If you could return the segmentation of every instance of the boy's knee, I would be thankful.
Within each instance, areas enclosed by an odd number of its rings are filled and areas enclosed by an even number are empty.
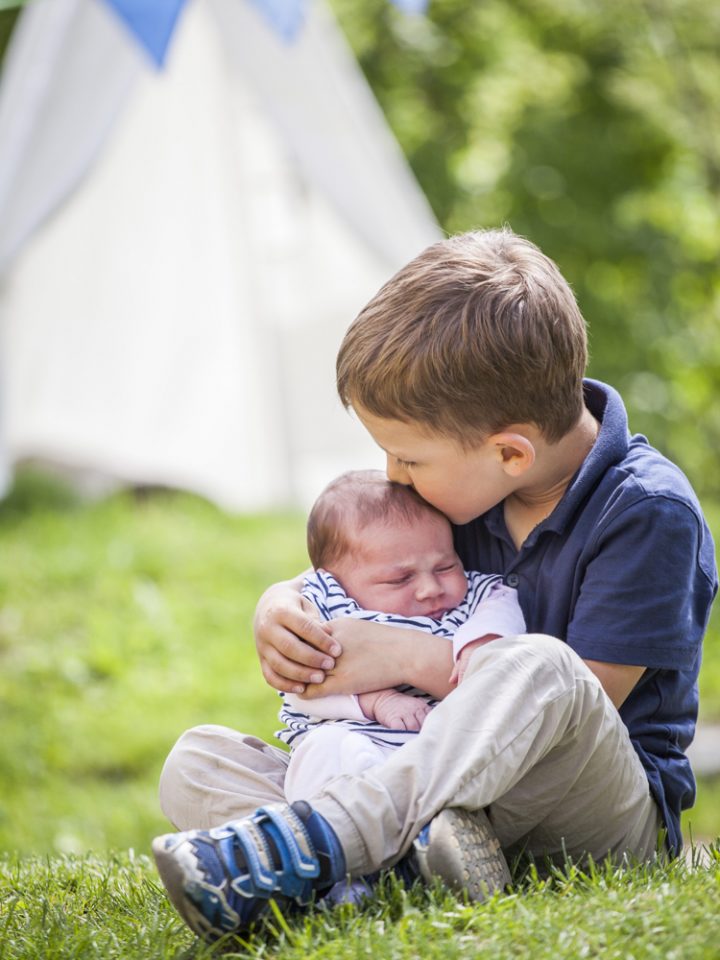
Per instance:
[[[190,758],[198,753],[213,752],[213,744],[217,742],[231,732],[228,728],[211,724],[203,724],[191,728],[182,733],[171,749],[164,766],[173,765],[179,762],[185,762]]]
[[[553,636],[544,634],[530,634],[516,638],[523,646],[523,652],[527,655],[548,664],[552,664],[561,669],[568,665],[573,665],[579,659],[572,649],[563,641]]]
[[[160,791],[161,799],[176,792],[181,784],[201,779],[209,764],[214,763],[213,758],[223,756],[229,738],[235,739],[240,735],[235,731],[223,726],[211,724],[202,724],[187,730],[181,735],[172,747],[165,761],[160,776]]]
[[[539,668],[544,667],[556,674],[565,676],[569,678],[596,679],[581,657],[565,642],[553,636],[542,634],[531,634],[523,638],[527,643],[527,652],[539,663]]]
[[[179,782],[187,779],[189,768],[196,765],[198,753],[205,753],[204,745],[212,737],[214,730],[213,725],[200,725],[184,732],[173,745],[166,759],[160,774],[160,799],[163,812],[169,815],[166,809],[165,798],[173,796],[177,791]]]
[[[490,657],[502,658],[508,664],[533,665],[533,673],[539,678],[544,674],[555,680],[562,678],[570,680],[576,676],[578,672],[589,672],[582,660],[566,643],[552,636],[543,634],[528,634],[512,637],[500,638],[477,649],[472,655],[468,668],[467,675],[481,669]]]

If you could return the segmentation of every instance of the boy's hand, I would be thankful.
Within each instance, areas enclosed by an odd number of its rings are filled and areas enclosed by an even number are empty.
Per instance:
[[[390,729],[416,731],[420,729],[431,708],[426,702],[419,698],[405,694],[393,689],[387,689],[360,695],[358,699],[363,712],[369,719],[373,719]]]
[[[343,650],[333,669],[329,670],[323,683],[309,685],[304,692],[309,699],[336,694],[356,694],[383,689],[405,683],[425,691],[440,700],[453,689],[446,680],[448,667],[452,666],[452,649],[447,640],[419,631],[365,620],[345,617],[324,624]]]
[[[463,680],[473,652],[479,647],[494,639],[497,639],[499,635],[493,634],[489,634],[469,643],[463,647],[455,663],[448,682],[454,685],[459,685]]]
[[[263,675],[268,684],[277,690],[302,694],[309,683],[320,684],[325,678],[325,671],[333,669],[335,661],[342,651],[340,644],[334,639],[321,621],[314,605],[302,597],[299,591],[300,580],[278,583],[270,588],[262,595],[257,606],[254,621],[254,631],[257,651]]]

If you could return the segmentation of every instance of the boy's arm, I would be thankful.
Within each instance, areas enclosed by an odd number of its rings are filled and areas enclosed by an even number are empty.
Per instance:
[[[646,669],[644,666],[617,664],[585,659],[584,661],[593,673],[597,676],[610,699],[618,710],[642,676]]]
[[[446,638],[434,636],[423,631],[354,618],[341,618],[325,624],[342,647],[342,656],[337,659],[334,667],[327,671],[325,682],[307,685],[305,695],[310,698],[338,693],[363,693],[408,684],[426,692],[437,699],[442,699],[455,687],[448,681],[452,666],[452,646]]]
[[[642,666],[627,665],[589,660],[584,660],[587,665],[600,681],[605,691],[618,711],[622,704],[640,679],[646,668]],[[474,650],[493,639],[497,639],[499,635],[491,635],[477,639],[465,645],[456,661],[450,679],[452,683],[458,684],[462,683],[471,656]]]
[[[458,629],[452,646],[445,640],[425,632],[384,625],[362,620],[335,619],[328,627],[341,644],[344,652],[335,669],[331,670],[321,689],[350,689],[353,679],[366,685],[353,687],[356,691],[376,689],[375,678],[395,686],[406,683],[425,691],[438,699],[444,698],[462,678],[453,666],[453,648],[456,657],[466,644],[486,642],[499,636],[517,635],[526,632],[525,621],[517,599],[517,591],[504,585],[497,577],[489,590],[479,599],[475,599],[470,616]],[[473,588],[480,590],[488,578],[470,573]],[[362,663],[353,655],[354,645],[359,643],[358,655],[368,656]],[[364,644],[374,648],[377,652],[365,653]],[[314,687],[309,687],[308,696],[317,695]]]
[[[646,670],[688,670],[696,664],[716,581],[712,541],[699,515],[681,499],[668,496],[641,497],[621,509],[595,536],[583,574],[582,590],[567,632],[567,642],[598,677],[611,700],[620,707]]]
[[[316,608],[300,594],[304,573],[292,580],[280,582],[268,588],[258,601],[254,621],[256,647],[264,678],[274,689],[288,693],[302,694],[311,699],[330,695],[366,692],[408,683],[440,700],[454,688],[448,679],[452,666],[452,649],[447,640],[424,632],[349,618],[321,622]]]

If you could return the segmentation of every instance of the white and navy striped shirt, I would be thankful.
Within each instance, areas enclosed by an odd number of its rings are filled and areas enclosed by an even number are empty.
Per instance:
[[[357,602],[348,596],[335,578],[325,571],[319,570],[305,577],[301,594],[312,602],[325,621],[345,617],[367,620],[404,628],[418,629],[453,641],[455,659],[466,644],[489,633],[508,637],[526,632],[524,619],[518,603],[516,591],[504,585],[500,576],[466,572],[468,589],[462,602],[438,620],[423,616],[409,617],[361,609]],[[363,716],[355,696],[336,695],[312,700],[304,700],[294,694],[280,694],[284,700],[278,716],[285,728],[276,732],[276,738],[293,747],[310,731],[326,723],[341,724],[351,730],[362,733],[383,744],[400,745],[417,736],[417,731],[393,730]],[[438,702],[424,692],[408,686],[397,688],[411,695],[421,697],[433,706]]]

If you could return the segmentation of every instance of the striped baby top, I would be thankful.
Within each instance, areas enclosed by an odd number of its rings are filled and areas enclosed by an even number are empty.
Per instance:
[[[409,617],[361,608],[357,602],[346,594],[339,582],[325,570],[318,570],[305,577],[301,594],[311,601],[324,621],[345,617],[372,621],[401,628],[419,629],[454,642],[455,657],[464,644],[491,633],[503,636],[525,633],[525,626],[515,590],[504,585],[500,576],[466,572],[467,591],[460,604],[446,613],[438,620],[423,616]],[[365,718],[354,696],[337,695],[306,701],[296,695],[283,693],[279,719],[285,726],[274,735],[290,747],[296,746],[304,736],[317,727],[329,723],[339,724],[371,737],[376,742],[400,746],[417,735],[417,731],[388,729],[376,721]],[[398,690],[425,699],[432,707],[438,702],[424,692],[410,686],[400,686]]]

